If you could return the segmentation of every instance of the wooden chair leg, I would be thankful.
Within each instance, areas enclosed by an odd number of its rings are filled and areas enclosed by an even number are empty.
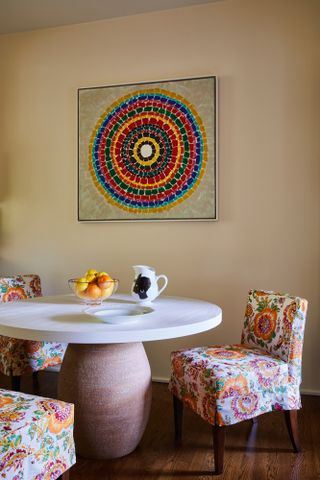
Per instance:
[[[285,416],[286,424],[292,445],[295,452],[301,452],[301,447],[299,439],[298,426],[297,410],[287,410],[285,411],[284,412]]]
[[[182,429],[183,409],[183,402],[174,395],[173,396],[173,404],[174,416],[175,436],[175,443],[179,444],[180,442],[181,444],[182,436]]]
[[[258,422],[258,418],[256,417],[255,417],[251,418],[252,425],[253,424],[257,424]]]
[[[19,392],[20,392],[21,388],[21,378],[20,376],[16,376],[12,375],[11,378],[11,386],[12,390]]]
[[[219,426],[215,425],[212,427],[213,433],[213,442],[214,456],[215,470],[213,474],[218,475],[222,474],[223,470],[224,446],[225,448],[225,426]]]

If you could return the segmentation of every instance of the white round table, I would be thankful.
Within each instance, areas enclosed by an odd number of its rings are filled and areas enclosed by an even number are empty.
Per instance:
[[[221,322],[222,312],[218,306],[207,302],[193,299],[161,296],[149,305],[140,305],[133,301],[130,295],[116,294],[98,307],[89,307],[72,295],[48,296],[12,303],[0,304],[0,334],[21,339],[68,343],[59,377],[58,398],[75,404],[75,441],[78,454],[87,458],[116,458],[127,454],[134,450],[140,441],[146,426],[149,415],[151,402],[151,373],[149,364],[142,342],[175,338],[198,333],[214,328]]]

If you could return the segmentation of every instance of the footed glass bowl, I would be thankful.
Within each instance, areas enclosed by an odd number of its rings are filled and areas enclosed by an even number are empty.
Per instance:
[[[71,289],[76,296],[82,300],[85,304],[90,305],[100,305],[103,301],[111,296],[117,290],[119,281],[116,279],[111,279],[100,284],[95,280],[91,282],[88,282],[77,279],[68,279],[68,284]]]

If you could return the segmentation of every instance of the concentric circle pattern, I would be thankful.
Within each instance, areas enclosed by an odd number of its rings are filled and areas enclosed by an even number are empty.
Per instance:
[[[163,212],[177,205],[190,196],[197,187],[204,173],[207,162],[207,143],[205,131],[202,121],[192,104],[181,96],[173,92],[161,89],[147,89],[133,92],[118,99],[101,115],[92,134],[89,147],[89,169],[95,185],[99,191],[110,203],[130,212],[139,213]]]

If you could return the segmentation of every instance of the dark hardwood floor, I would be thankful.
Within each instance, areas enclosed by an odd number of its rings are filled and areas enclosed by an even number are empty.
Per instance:
[[[174,444],[172,400],[165,384],[153,383],[153,399],[151,415],[144,437],[136,451],[122,459],[103,461],[78,458],[77,463],[70,471],[70,480],[193,480],[207,480],[215,478],[226,480],[320,480],[320,396],[303,396],[303,408],[299,413],[300,434],[303,452],[299,454],[292,453],[290,440],[286,429],[284,416],[280,411],[261,416],[258,423],[244,422],[227,428],[224,473],[218,477],[212,477],[213,463],[211,428],[193,413],[185,409],[182,447],[176,448]],[[57,398],[57,374],[50,372],[39,372],[39,395]],[[32,393],[32,377],[23,377],[22,382],[22,391]],[[9,388],[9,380],[5,377],[0,375],[0,388]]]

